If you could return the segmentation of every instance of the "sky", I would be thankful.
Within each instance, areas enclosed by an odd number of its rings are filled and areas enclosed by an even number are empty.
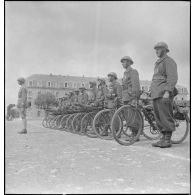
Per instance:
[[[159,41],[163,41],[168,44],[170,51],[168,55],[176,61],[179,75],[178,84],[185,86],[189,89],[190,77],[190,3],[183,1],[174,2],[160,1],[142,1],[138,2],[128,1],[98,2],[74,2],[60,1],[56,2],[48,1],[22,1],[12,2],[5,2],[5,86],[6,104],[11,103],[16,103],[17,99],[17,94],[19,87],[16,80],[19,76],[27,77],[33,74],[49,74],[81,76],[83,75],[93,77],[105,77],[108,72],[116,72],[118,77],[122,77],[124,72],[120,60],[123,56],[129,55],[134,61],[133,68],[138,69],[140,80],[151,80],[153,74],[154,64],[157,59],[153,46]]]

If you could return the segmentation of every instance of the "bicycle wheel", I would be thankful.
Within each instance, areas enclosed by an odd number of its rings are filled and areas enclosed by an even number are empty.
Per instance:
[[[61,120],[60,123],[60,125],[62,128],[64,130],[66,123],[67,120],[70,115],[71,114],[66,114],[68,115],[64,115]]]
[[[42,126],[46,128],[46,126],[47,118],[43,118],[42,122]]]
[[[109,140],[113,139],[112,133],[111,131],[110,124],[112,117],[114,113],[114,109],[104,109],[106,110],[102,110],[96,114],[93,120],[93,127],[94,131],[97,135],[98,137],[102,139]]]
[[[78,133],[79,135],[81,128],[81,121],[83,117],[85,114],[86,113],[79,113],[75,115],[72,121],[72,125],[73,133]]]
[[[81,134],[85,135],[91,138],[96,138],[98,137],[94,130],[93,129],[93,120],[97,112],[92,112],[85,114],[86,115],[82,118],[81,123]]]
[[[72,132],[72,121],[74,117],[76,114],[71,114],[68,118],[66,122],[66,126],[65,130],[69,132]]]
[[[56,120],[56,124],[55,128],[59,130],[63,127],[61,127],[61,122],[60,124],[62,117],[63,119],[63,115],[59,115],[59,116]]]
[[[111,128],[113,135],[114,138],[119,144],[124,145],[126,146],[131,145],[136,142],[143,130],[144,122],[143,123],[143,118],[141,112],[137,109],[130,105],[124,105],[117,110],[112,118],[111,124]]]
[[[187,114],[188,113],[182,113],[184,114],[184,118],[186,119],[182,120],[174,119],[175,121],[176,130],[173,133],[171,138],[171,142],[174,144],[179,144],[183,142],[186,138],[188,134],[190,127],[190,120]]]

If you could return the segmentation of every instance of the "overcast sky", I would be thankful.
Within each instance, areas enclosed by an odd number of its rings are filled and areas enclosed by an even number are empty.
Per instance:
[[[144,2],[119,2],[64,2],[60,1],[56,2],[24,2],[5,2],[6,7],[5,12],[5,27],[6,75],[6,103],[15,103],[17,98],[17,92],[19,88],[16,81],[18,77],[22,76],[26,77],[32,74],[53,74],[104,77],[110,72],[116,72],[121,78],[124,71],[121,65],[120,60],[122,56],[127,55],[131,56],[134,61],[134,67],[138,70],[141,80],[151,80],[153,73],[154,64],[157,59],[153,48],[156,42],[163,41],[167,42],[170,50],[169,55],[177,62],[179,78],[178,84],[183,85],[189,88],[190,54],[190,42],[189,38],[190,32],[190,6],[189,2],[162,2],[158,1]]]

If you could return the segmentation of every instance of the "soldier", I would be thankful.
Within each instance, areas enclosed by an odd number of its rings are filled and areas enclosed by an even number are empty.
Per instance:
[[[139,75],[137,70],[131,67],[134,62],[133,61],[129,56],[124,56],[121,60],[122,65],[125,70],[122,82],[123,92],[122,90],[123,102],[125,104],[131,104],[136,106],[137,104],[137,102],[141,93],[140,86]],[[131,127],[133,136],[136,136],[138,131],[138,129],[133,127]],[[135,118],[134,124],[138,123],[140,121],[136,121],[136,119]],[[138,139],[135,141],[139,141],[139,137]]]
[[[98,88],[96,98],[96,100],[94,104],[96,106],[103,107],[104,103],[104,101],[108,92],[107,86],[106,85],[106,81],[104,79],[98,78]]]
[[[110,108],[114,108],[116,105],[116,99],[119,105],[120,103],[121,105],[122,99],[122,87],[118,81],[117,83],[117,74],[113,72],[112,72],[108,74],[109,85],[108,86],[108,92],[106,96],[107,101],[106,99],[107,107]]]
[[[155,51],[156,49],[156,54],[159,59],[156,61],[151,86],[151,96],[153,100],[154,113],[157,126],[162,134],[162,136],[158,142],[152,144],[152,146],[157,147],[164,148],[171,147],[171,140],[172,132],[175,131],[175,123],[173,117],[173,100],[174,96],[178,93],[175,87],[176,84],[178,79],[177,66],[174,60],[167,55],[169,51],[168,46],[167,44],[163,42],[158,42],[154,47]]]
[[[112,72],[108,74],[108,79],[109,83],[108,87],[108,91],[106,95],[106,98],[105,103],[107,108],[111,109],[116,107],[122,103],[122,87],[118,81],[117,83],[117,74],[113,72]],[[106,127],[105,125],[105,130],[102,134],[102,136],[108,136],[108,131],[109,125],[107,125]],[[109,114],[110,120],[111,120],[113,115],[112,113]]]
[[[90,86],[90,90],[88,90],[88,104],[91,104],[95,102],[97,93],[97,83],[95,81],[91,81],[89,82]]]
[[[72,98],[72,104],[78,103],[79,90],[76,90],[75,89],[74,94]]]
[[[25,79],[23,78],[18,78],[17,80],[19,85],[21,86],[20,89],[18,93],[18,98],[17,107],[19,110],[20,115],[22,119],[23,127],[23,129],[17,133],[22,134],[26,134],[27,132],[27,122],[26,118],[27,106],[27,90],[25,86]]]
[[[81,87],[79,88],[80,92],[80,93],[78,97],[78,103],[84,105],[86,105],[88,102],[88,96],[86,92],[85,93],[86,89],[85,87]]]
[[[126,104],[130,104],[128,103],[135,104],[136,104],[138,97],[139,99],[140,93],[140,86],[139,75],[136,69],[134,69],[131,67],[133,63],[133,60],[128,56],[124,56],[121,60],[122,65],[125,70],[124,75],[122,81],[123,92],[122,93],[123,99],[123,103]]]

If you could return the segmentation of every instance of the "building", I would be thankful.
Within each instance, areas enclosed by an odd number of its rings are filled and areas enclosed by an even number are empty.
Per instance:
[[[68,92],[75,90],[82,86],[86,87],[88,90],[89,86],[89,82],[92,81],[96,81],[97,79],[98,78],[88,77],[81,76],[83,77],[73,76],[54,75],[52,74],[47,75],[45,74],[34,74],[26,78],[26,84],[28,91],[28,100],[31,104],[31,106],[28,110],[28,117],[41,117],[44,115],[43,110],[38,109],[35,105],[34,102],[38,94],[49,92],[53,94],[56,98],[60,98],[65,96]],[[179,92],[179,93],[176,97],[177,100],[187,100],[187,94],[188,96],[187,88],[178,85],[177,87]],[[144,81],[140,81],[141,87],[142,90],[149,91],[151,82],[146,80]],[[121,82],[121,79],[119,79],[119,82]]]

